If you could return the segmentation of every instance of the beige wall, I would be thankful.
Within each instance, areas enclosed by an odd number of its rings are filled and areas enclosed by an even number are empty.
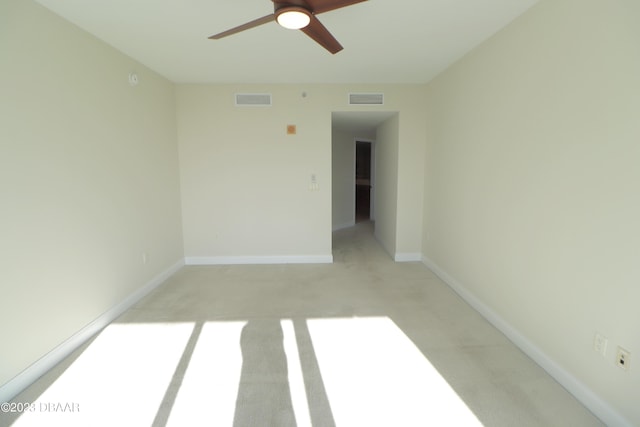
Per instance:
[[[624,346],[634,357],[640,354],[640,249],[639,245],[640,227],[640,47],[640,3],[634,0],[547,0],[540,3],[429,84],[428,156],[425,180],[424,253],[428,261],[513,328],[562,371],[577,379],[573,392],[585,386],[583,397],[591,400],[590,389],[633,424],[640,424],[638,393],[640,389],[640,369],[621,370],[613,364],[617,345]],[[596,331],[610,338],[606,358],[592,350]]]
[[[395,257],[397,245],[398,191],[399,182],[398,177],[399,123],[399,116],[397,114],[383,123],[377,128],[376,137],[376,150],[375,165],[376,181],[374,189],[374,195],[376,202],[374,215],[376,219],[375,228],[375,235],[377,239],[391,256]]]
[[[177,109],[180,155],[185,254],[188,263],[299,261],[309,262],[329,260],[331,256],[332,204],[332,136],[331,115],[333,111],[391,110],[403,113],[414,107],[423,86],[403,85],[360,86],[356,85],[179,85],[177,89]],[[424,117],[408,113],[405,121],[397,127],[395,139],[413,161],[416,152],[422,159],[425,139]],[[385,106],[349,107],[347,103],[348,92],[385,92]],[[233,100],[236,92],[273,94],[273,107],[236,107]],[[422,191],[419,184],[406,190],[405,198],[421,199]],[[406,226],[421,227],[421,208],[410,219]],[[308,191],[312,173],[316,175],[319,191]],[[297,136],[286,135],[286,124],[297,124]],[[416,245],[414,241],[400,242],[404,246]],[[404,138],[398,138],[398,131],[403,132]],[[420,253],[418,245],[411,250]]]
[[[398,174],[397,205],[397,234],[396,261],[417,261],[421,260],[422,246],[423,199],[423,187],[425,171],[425,155],[426,145],[422,142],[426,140],[427,97],[424,86],[415,87],[413,95],[409,100],[410,104],[399,117]],[[407,123],[413,124],[412,128],[406,127]]]
[[[344,228],[355,224],[355,136],[348,131],[332,130],[332,227],[334,230]]]
[[[310,260],[331,256],[331,110],[319,108],[317,91],[310,91],[307,99],[301,96],[302,89],[286,86],[262,88],[251,87],[245,92],[273,92],[273,107],[234,107],[234,93],[245,91],[240,87],[184,85],[178,87],[178,116],[186,262],[205,262],[254,261],[254,257],[303,257]],[[286,135],[287,124],[297,125],[297,135]],[[316,175],[318,191],[310,191],[311,175]]]
[[[181,260],[183,256],[180,221],[174,90],[172,84],[31,1],[5,0],[0,3],[0,195],[0,323],[2,331],[0,342],[0,385],[5,383],[55,347]],[[138,71],[140,85],[134,88],[128,82],[129,72]],[[142,263],[142,252],[147,254],[147,264]]]

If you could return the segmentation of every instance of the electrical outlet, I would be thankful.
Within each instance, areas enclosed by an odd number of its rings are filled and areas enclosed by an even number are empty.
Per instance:
[[[602,335],[598,333],[596,333],[594,337],[593,347],[596,352],[600,353],[603,357],[606,356],[607,347],[608,343],[608,339]]]
[[[625,370],[625,371],[629,369],[630,357],[630,352],[619,346],[617,348],[616,359],[616,363],[621,369]]]

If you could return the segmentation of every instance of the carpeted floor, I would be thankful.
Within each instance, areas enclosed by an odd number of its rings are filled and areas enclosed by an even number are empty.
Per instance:
[[[142,426],[194,426],[198,425],[227,426],[462,426],[602,426],[601,422],[420,263],[394,263],[373,238],[373,224],[366,222],[334,233],[333,265],[254,265],[185,267],[81,349],[14,400],[23,402],[76,404],[79,411],[54,411],[42,405],[18,419],[15,425]],[[2,414],[0,425],[8,425],[16,418]]]

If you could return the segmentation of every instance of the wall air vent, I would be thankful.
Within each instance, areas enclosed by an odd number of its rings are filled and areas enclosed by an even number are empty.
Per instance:
[[[349,105],[383,105],[384,101],[384,95],[381,93],[350,93],[349,96]]]
[[[237,93],[235,96],[235,106],[272,106],[272,95],[267,93]]]

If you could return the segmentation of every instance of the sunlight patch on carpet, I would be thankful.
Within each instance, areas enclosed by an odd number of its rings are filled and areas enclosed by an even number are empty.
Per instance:
[[[383,425],[422,426],[426,425],[449,426],[483,426],[457,394],[414,344],[392,320],[386,317],[311,319],[307,321],[316,355],[335,421],[337,425]]]
[[[166,426],[229,426],[233,425],[240,375],[243,361],[240,344],[241,332],[247,321],[236,322],[208,322],[204,324]]]
[[[138,324],[112,324],[105,328],[90,345],[74,362],[33,404],[33,410],[25,412],[13,425],[17,427],[38,426],[61,426],[70,427],[134,425],[138,426],[151,425],[194,327],[194,323]]]
[[[289,383],[291,394],[292,404],[296,421],[298,427],[311,427],[312,424],[309,410],[309,406],[306,393],[300,356],[295,334],[294,326],[292,320],[281,320],[281,325],[283,332],[283,344],[286,356]]]

